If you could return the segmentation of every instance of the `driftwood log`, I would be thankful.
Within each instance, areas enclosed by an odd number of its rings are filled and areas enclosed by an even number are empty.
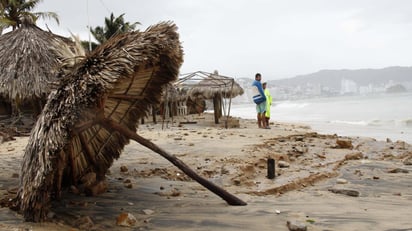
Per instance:
[[[153,26],[142,32],[138,31],[118,35],[109,40],[72,67],[65,66],[59,86],[49,96],[46,104],[33,129],[24,154],[19,188],[16,199],[16,206],[27,221],[41,222],[45,220],[50,209],[52,200],[59,198],[62,190],[72,185],[78,185],[82,177],[90,173],[95,173],[98,180],[103,180],[108,169],[120,155],[125,145],[132,139],[159,153],[181,169],[192,178],[223,198],[230,204],[246,204],[196,174],[182,162],[136,134],[136,127],[139,121],[147,115],[151,107],[159,103],[163,87],[177,78],[183,59],[183,53],[176,27],[173,23],[165,22]]]

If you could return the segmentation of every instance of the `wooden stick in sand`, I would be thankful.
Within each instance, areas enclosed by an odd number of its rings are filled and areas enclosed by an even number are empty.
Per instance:
[[[105,118],[100,124],[104,126],[107,130],[115,130],[129,138],[137,142],[146,147],[159,154],[171,162],[177,167],[190,177],[214,193],[219,196],[224,200],[230,205],[243,206],[248,204],[235,196],[231,194],[222,188],[211,182],[199,175],[178,158],[168,153],[167,152],[148,140],[140,136],[136,133],[125,127],[117,123],[110,119]]]

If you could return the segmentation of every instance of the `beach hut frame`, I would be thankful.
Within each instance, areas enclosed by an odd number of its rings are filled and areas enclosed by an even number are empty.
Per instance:
[[[215,123],[217,124],[219,123],[219,119],[222,115],[222,109],[223,113],[225,126],[226,129],[228,126],[228,120],[230,116],[231,102],[232,98],[238,95],[243,94],[243,89],[235,83],[234,78],[229,77],[220,75],[215,71],[215,73],[210,73],[203,71],[197,71],[192,73],[182,74],[181,77],[173,84],[178,88],[188,88],[188,96],[192,99],[200,98],[213,100],[214,115]]]

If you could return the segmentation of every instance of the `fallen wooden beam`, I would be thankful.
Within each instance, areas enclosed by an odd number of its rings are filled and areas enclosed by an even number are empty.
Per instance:
[[[179,122],[179,124],[197,124],[197,121],[182,121],[184,122]]]

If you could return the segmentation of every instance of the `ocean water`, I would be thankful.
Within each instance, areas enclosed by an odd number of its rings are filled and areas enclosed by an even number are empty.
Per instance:
[[[336,134],[342,136],[360,136],[371,137],[380,140],[385,140],[388,138],[393,141],[402,140],[412,144],[412,93],[388,94],[369,96],[349,96],[309,99],[305,100],[283,101],[275,101],[271,108],[271,122],[293,122],[307,124],[314,130],[320,133],[331,134]],[[231,105],[230,115],[250,119],[256,119],[255,105],[252,103]]]

